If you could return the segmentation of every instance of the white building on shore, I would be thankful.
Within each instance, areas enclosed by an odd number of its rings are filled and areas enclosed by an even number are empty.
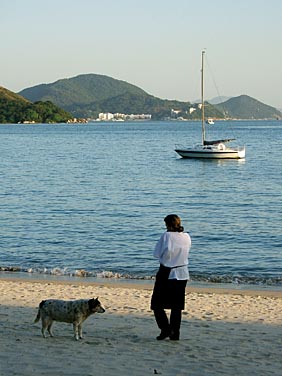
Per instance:
[[[109,121],[113,120],[114,116],[112,113],[99,113],[99,115],[98,120],[101,121]]]
[[[99,113],[99,115],[97,121],[124,121],[143,120],[151,120],[152,115],[150,114],[130,114],[114,113],[116,114],[108,113]]]

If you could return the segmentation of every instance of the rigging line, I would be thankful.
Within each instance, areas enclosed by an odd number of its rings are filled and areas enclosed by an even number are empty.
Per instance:
[[[211,78],[213,82],[213,84],[216,90],[217,95],[220,101],[219,103],[221,106],[223,112],[224,118],[225,121],[227,118],[227,114],[228,112],[225,107],[224,104],[222,97],[220,93],[217,85],[215,79],[215,77],[211,68],[211,66],[207,57],[206,58],[206,65],[208,69],[211,76]],[[233,135],[232,139],[233,138],[235,137],[234,129],[231,124],[230,127],[231,131]]]
[[[191,97],[189,102],[192,104],[195,104],[200,102],[201,101],[200,98],[199,90],[200,84],[200,73],[198,65],[197,67],[193,65],[193,62],[189,61],[192,64],[190,65],[194,68],[191,71],[191,77],[193,77],[192,81],[190,78]]]
[[[222,97],[220,93],[217,85],[215,79],[213,72],[210,65],[207,56],[206,59],[206,64],[208,68],[211,75],[211,76],[213,83],[214,87],[215,87],[217,95],[220,100],[220,103],[222,103]],[[224,111],[224,116],[225,114],[225,109]]]

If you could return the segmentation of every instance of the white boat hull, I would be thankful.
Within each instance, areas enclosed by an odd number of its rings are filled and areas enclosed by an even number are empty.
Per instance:
[[[225,150],[221,150],[213,148],[178,148],[174,150],[183,158],[193,158],[216,159],[244,159],[245,157],[245,148],[225,148]]]

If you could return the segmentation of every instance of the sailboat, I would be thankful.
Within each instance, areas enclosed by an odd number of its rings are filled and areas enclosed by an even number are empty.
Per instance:
[[[221,139],[212,141],[206,140],[206,136],[205,125],[206,124],[205,117],[204,92],[204,59],[205,51],[202,51],[201,68],[201,100],[202,122],[202,143],[198,145],[191,147],[178,147],[174,150],[183,158],[195,158],[218,159],[245,159],[245,146],[241,147],[232,147],[225,145],[228,143],[235,140],[230,138],[228,139]]]
[[[212,118],[208,118],[206,121],[206,124],[213,125],[215,124],[213,119]]]

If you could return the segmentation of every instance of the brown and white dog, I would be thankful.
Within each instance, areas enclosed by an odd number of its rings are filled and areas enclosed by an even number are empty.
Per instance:
[[[35,318],[34,323],[38,322],[41,318],[42,323],[42,327],[41,331],[44,338],[46,337],[45,333],[47,329],[51,337],[53,337],[52,328],[53,321],[57,321],[69,323],[73,323],[74,336],[76,340],[82,339],[82,323],[91,315],[95,313],[104,313],[105,311],[98,298],[94,299],[84,299],[69,301],[50,299],[41,301],[40,305],[39,305],[37,317]]]

